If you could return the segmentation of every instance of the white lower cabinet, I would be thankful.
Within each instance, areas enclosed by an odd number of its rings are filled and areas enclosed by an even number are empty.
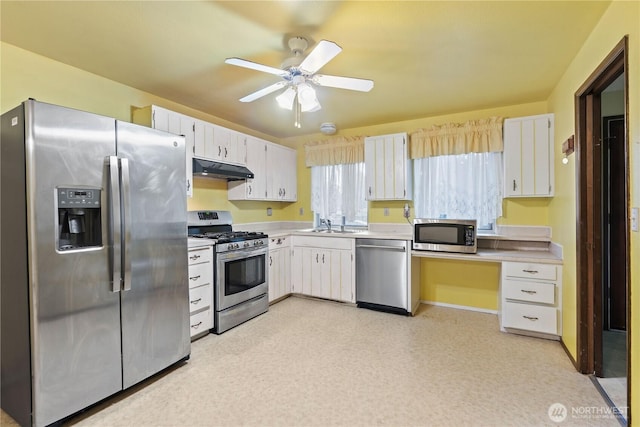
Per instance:
[[[206,246],[204,247],[193,248],[188,251],[188,271],[190,314],[190,335],[192,339],[202,336],[208,333],[214,327],[213,304],[213,250],[212,246]]]
[[[270,237],[269,242],[268,269],[269,289],[269,301],[270,303],[278,300],[291,293],[290,269],[291,263],[291,257],[290,236],[282,237]]]
[[[502,331],[519,333],[550,338],[558,338],[562,335],[561,288],[562,266],[549,264],[510,262],[503,262],[502,267],[500,291],[500,325]]]
[[[304,295],[353,303],[355,302],[355,269],[354,265],[355,239],[351,238],[292,236],[292,292]]]

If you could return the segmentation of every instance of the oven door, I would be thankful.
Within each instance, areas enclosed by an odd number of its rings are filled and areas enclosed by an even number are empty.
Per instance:
[[[250,249],[216,254],[216,298],[215,303],[216,311],[221,311],[268,292],[266,260],[269,248]]]

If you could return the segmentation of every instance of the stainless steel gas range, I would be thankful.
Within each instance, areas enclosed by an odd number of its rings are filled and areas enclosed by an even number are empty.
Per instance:
[[[214,244],[214,308],[215,308],[213,333],[220,334],[250,319],[268,311],[268,275],[266,259],[268,255],[268,235],[257,232],[233,231],[231,214],[227,211],[188,211],[188,237],[194,239],[210,239]]]

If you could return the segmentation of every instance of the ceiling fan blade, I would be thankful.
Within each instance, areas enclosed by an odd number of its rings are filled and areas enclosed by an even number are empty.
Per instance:
[[[224,61],[228,64],[251,69],[272,74],[282,76],[284,76],[288,73],[284,70],[264,65],[250,61],[238,58],[232,57],[234,58],[228,58]]]
[[[321,40],[299,66],[300,69],[309,74],[313,74],[323,67],[327,63],[343,50],[336,43],[325,40]]]
[[[259,90],[240,99],[239,102],[251,102],[255,100],[271,93],[285,86],[288,82],[281,81]]]
[[[370,91],[374,87],[374,82],[371,80],[347,77],[326,75],[315,75],[313,78],[313,82],[319,86],[332,87],[351,90],[366,92]]]

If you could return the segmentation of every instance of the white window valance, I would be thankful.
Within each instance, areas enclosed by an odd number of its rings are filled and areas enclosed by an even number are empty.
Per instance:
[[[321,141],[312,142],[305,144],[306,167],[344,164],[348,164],[364,162],[364,136],[356,136],[354,137],[337,137]]]
[[[410,134],[410,157],[413,159],[447,155],[456,155],[470,153],[497,152],[503,151],[502,125],[503,117],[492,117],[487,119],[474,120],[463,123],[450,123],[442,125],[435,125],[425,129],[420,129]]]

